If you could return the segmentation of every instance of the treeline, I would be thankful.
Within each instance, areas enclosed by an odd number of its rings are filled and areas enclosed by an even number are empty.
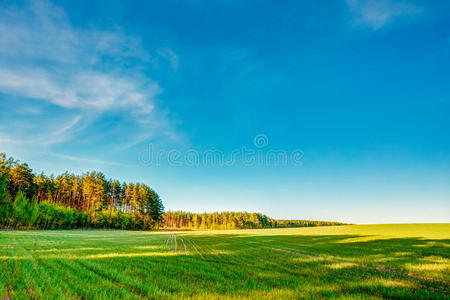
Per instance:
[[[323,221],[288,220],[275,220],[263,214],[258,213],[234,212],[194,213],[179,211],[168,211],[163,214],[163,220],[162,224],[163,228],[168,229],[245,229],[272,228],[300,227],[319,226],[326,226],[343,225],[343,223]]]
[[[0,153],[0,226],[5,228],[45,228],[49,229],[92,228],[147,229],[158,227],[161,220],[164,208],[161,200],[157,193],[146,185],[139,183],[124,183],[111,179],[106,179],[103,173],[94,171],[85,173],[80,176],[66,172],[58,176],[47,176],[42,173],[36,175],[28,165],[7,157],[5,153]]]
[[[236,212],[195,213],[180,211],[168,211],[163,214],[163,221],[162,226],[166,229],[240,229],[263,228],[273,228],[273,220],[265,215],[258,213]]]
[[[47,176],[42,173],[36,175],[27,164],[7,157],[5,153],[0,153],[0,228],[17,229],[64,229],[87,228],[105,228],[144,230],[160,228],[169,229],[237,229],[272,228],[322,226],[343,225],[335,222],[295,220],[275,220],[263,214],[257,213],[237,212],[193,213],[181,211],[169,211],[164,213],[164,208],[161,200],[157,193],[146,185],[141,183],[122,183],[117,180],[107,179],[102,172],[86,172],[80,176],[66,172],[58,176]]]
[[[304,227],[325,226],[331,226],[344,225],[346,224],[338,222],[322,221],[301,220],[276,220],[276,227],[280,228],[297,227]]]

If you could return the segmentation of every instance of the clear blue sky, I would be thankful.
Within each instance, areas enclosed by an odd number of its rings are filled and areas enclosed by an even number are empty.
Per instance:
[[[244,210],[261,212],[277,218],[321,219],[360,223],[413,222],[450,222],[450,1],[343,0],[333,1],[108,1],[0,1],[0,150],[31,165],[35,171],[58,174],[66,170],[78,173],[94,169],[121,180],[146,182],[160,194],[167,209],[198,211]],[[203,153],[211,149],[226,157],[245,148],[265,155],[272,150],[281,150],[288,154],[301,151],[301,163],[246,164],[238,160],[227,165],[205,163],[189,164],[183,160],[187,153]],[[142,160],[150,144],[154,151],[165,151],[159,162]],[[169,161],[169,151],[176,152],[178,162]],[[263,146],[254,144],[256,135],[263,138]]]

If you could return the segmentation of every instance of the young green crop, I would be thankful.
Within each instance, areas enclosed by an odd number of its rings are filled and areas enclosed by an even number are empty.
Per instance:
[[[374,225],[248,230],[175,232],[85,231],[0,231],[0,296],[15,299],[43,299],[82,298],[92,299],[189,298],[223,299],[230,298],[272,299],[309,298],[344,298],[449,299],[450,292],[450,224],[407,224],[403,225]]]

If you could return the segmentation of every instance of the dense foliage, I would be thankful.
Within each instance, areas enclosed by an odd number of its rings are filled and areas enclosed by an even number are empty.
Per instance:
[[[108,179],[100,172],[89,172],[79,176],[66,172],[56,177],[43,175],[43,173],[36,175],[28,165],[7,157],[4,153],[0,153],[0,226],[8,228],[46,228],[50,229],[91,228],[150,229],[158,226],[164,209],[160,198],[156,192],[144,184],[136,183],[121,183],[116,180]]]
[[[268,228],[275,228],[321,226],[343,225],[343,223],[322,221],[290,220],[275,220],[263,214],[258,213],[236,212],[231,212],[197,213],[193,213],[181,211],[168,211],[163,214],[163,227],[167,229],[245,229]]]
[[[237,212],[193,213],[181,211],[169,211],[164,213],[163,218],[163,227],[169,229],[239,229],[262,228],[273,228],[274,220],[262,214],[258,213]]]

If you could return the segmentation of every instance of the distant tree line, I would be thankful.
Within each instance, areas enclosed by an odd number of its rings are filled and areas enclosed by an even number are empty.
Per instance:
[[[322,221],[301,220],[276,220],[276,227],[278,228],[299,227],[304,227],[325,226],[331,226],[344,225],[346,224],[338,222]]]
[[[317,226],[324,226],[343,225],[343,223],[336,222],[320,221],[292,220],[275,220],[263,214],[258,213],[234,212],[194,213],[179,211],[168,211],[163,214],[163,221],[162,226],[166,229],[247,229],[270,228],[302,227]]]
[[[164,208],[161,200],[157,193],[145,184],[139,183],[122,183],[117,180],[107,179],[103,173],[94,171],[85,173],[80,176],[66,172],[57,176],[47,176],[42,173],[36,175],[27,164],[7,157],[5,153],[0,153],[0,228],[19,229],[64,229],[87,228],[106,228],[144,230],[161,228],[172,229],[242,229],[298,227],[342,225],[336,222],[295,220],[276,220],[259,213],[237,212],[193,213],[181,211],[169,211],[164,213]]]
[[[168,229],[240,229],[263,228],[273,228],[273,220],[265,215],[258,213],[236,212],[193,213],[181,211],[169,211],[164,213],[162,227]]]
[[[132,229],[151,229],[159,226],[164,208],[161,200],[157,193],[146,185],[139,183],[122,183],[117,180],[108,179],[100,172],[87,172],[80,176],[66,172],[58,176],[47,176],[42,173],[36,175],[28,165],[7,157],[5,153],[0,153],[0,226],[8,228],[46,228],[50,229],[77,228],[109,228]]]

